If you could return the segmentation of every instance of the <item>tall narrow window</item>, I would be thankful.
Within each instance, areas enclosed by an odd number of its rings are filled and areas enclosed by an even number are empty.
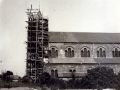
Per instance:
[[[55,53],[56,55],[55,48],[52,48],[51,53],[51,55],[54,59],[55,57]]]
[[[74,57],[74,50],[72,50],[71,55],[71,57]]]
[[[119,52],[119,58],[120,56],[120,50]]]
[[[56,50],[56,55],[54,56],[58,57],[58,50]]]
[[[65,49],[65,57],[74,57],[74,49],[71,47],[69,47]]]
[[[51,76],[55,77],[54,76],[54,70],[51,70]]]
[[[88,49],[84,48],[84,56],[87,57],[87,50]]]
[[[51,56],[50,54],[50,56],[53,58],[59,57],[58,56],[58,52],[57,48],[53,47],[52,47],[50,51]]]
[[[66,49],[65,52],[65,57],[68,57],[68,54]]]
[[[120,49],[118,48],[114,48],[112,51],[112,56],[115,57],[120,57]]]
[[[99,51],[97,49],[97,57],[101,57],[99,55]]]
[[[71,48],[68,48],[68,57],[71,57]]]
[[[101,47],[102,48],[98,48],[97,51],[97,57],[106,57],[106,53],[105,49]]]
[[[81,50],[81,57],[84,57],[83,52],[83,50]]]
[[[57,79],[58,75],[58,70],[55,70],[55,76]]]
[[[115,57],[115,53],[116,52],[112,51],[112,56]]]
[[[87,48],[83,48],[81,51],[81,57],[90,57],[90,50]]]
[[[101,52],[103,52],[101,47],[99,50],[100,54],[100,57],[103,57],[103,53]]]
[[[90,51],[88,50],[87,56],[90,57]]]
[[[103,53],[103,57],[106,57],[106,54],[104,50]]]
[[[118,57],[118,50],[119,49],[115,48],[115,57]]]

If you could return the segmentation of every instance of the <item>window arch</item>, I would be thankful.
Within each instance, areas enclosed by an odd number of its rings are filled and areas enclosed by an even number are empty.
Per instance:
[[[50,53],[49,51],[51,57],[54,58],[58,57],[58,49],[55,47],[51,47]]]
[[[90,57],[90,52],[89,48],[85,47],[81,49],[81,57]]]
[[[106,50],[103,48],[101,47],[97,49],[97,57],[106,57]]]
[[[114,48],[113,48],[112,52],[112,56],[115,57],[120,57],[120,48],[116,48],[118,47]]]
[[[65,50],[65,57],[74,57],[74,49],[71,47],[67,47]]]

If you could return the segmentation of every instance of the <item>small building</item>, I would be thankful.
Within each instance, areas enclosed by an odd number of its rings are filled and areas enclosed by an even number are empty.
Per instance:
[[[17,75],[11,75],[11,78],[13,82],[17,82],[20,81],[21,77]]]

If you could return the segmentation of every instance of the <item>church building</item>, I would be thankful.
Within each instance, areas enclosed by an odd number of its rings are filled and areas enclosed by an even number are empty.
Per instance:
[[[26,41],[27,46],[27,50],[26,67],[26,75],[30,76],[35,82],[38,82],[38,78],[43,72],[47,72],[53,76],[53,77],[60,78],[71,78],[72,73],[73,74],[78,78],[85,75],[86,74],[88,69],[90,69],[94,68],[98,66],[104,66],[113,68],[115,74],[116,73],[117,74],[120,70],[120,33],[93,33],[73,32],[50,32],[48,22],[49,22],[48,18],[44,17],[40,10],[41,9],[33,9],[31,4],[31,8],[27,10],[28,20],[26,21],[28,25],[26,28],[27,28],[27,43]]]
[[[78,78],[85,75],[86,74],[88,69],[90,69],[94,68],[98,66],[104,66],[113,68],[114,72],[115,73],[117,74],[120,70],[120,34],[118,33],[92,33],[74,32],[49,32],[49,47],[50,53],[49,57],[48,62],[49,63],[45,64],[44,69],[45,72],[49,72],[53,77],[64,78],[69,78],[71,77],[71,73],[74,73],[77,78],[78,76]]]

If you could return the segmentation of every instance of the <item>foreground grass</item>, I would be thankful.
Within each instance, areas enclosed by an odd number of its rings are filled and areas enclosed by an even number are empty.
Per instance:
[[[26,87],[31,88],[40,88],[40,85],[38,85],[31,83],[27,84],[19,82],[6,82],[0,79],[0,89],[1,90],[1,88],[14,88],[21,87],[22,88]],[[18,88],[17,90],[19,90]],[[4,89],[4,90],[5,90],[6,89]],[[16,90],[17,89],[15,89],[15,90]],[[23,90],[24,90],[24,89],[23,88]],[[25,88],[25,90],[26,90],[26,89]],[[28,90],[29,90],[29,89],[28,88]]]

